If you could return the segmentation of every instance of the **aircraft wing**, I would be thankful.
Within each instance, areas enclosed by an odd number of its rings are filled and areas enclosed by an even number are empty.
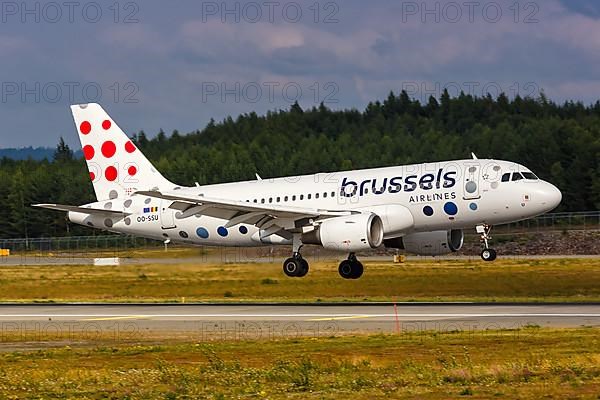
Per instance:
[[[124,213],[120,211],[116,211],[75,206],[54,204],[36,204],[31,207],[48,209],[58,211],[71,212],[94,215],[100,215],[110,217],[123,217],[131,214]]]
[[[154,191],[140,191],[135,194],[173,201],[169,208],[178,210],[182,213],[176,217],[181,219],[197,215],[206,215],[230,220],[225,227],[230,227],[242,223],[252,224],[263,229],[270,229],[276,232],[275,228],[287,230],[299,229],[305,225],[309,225],[309,219],[333,217],[352,214],[353,212],[345,210],[333,210],[299,207],[277,204],[260,204],[234,200],[210,198],[202,196],[195,197],[183,194]]]

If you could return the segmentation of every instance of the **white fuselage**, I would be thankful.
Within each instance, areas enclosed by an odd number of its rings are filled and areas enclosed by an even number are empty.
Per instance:
[[[385,239],[416,232],[470,228],[482,224],[493,225],[521,220],[545,213],[556,207],[562,198],[559,190],[548,182],[534,178],[502,181],[503,174],[529,171],[526,167],[508,161],[469,159],[464,160],[319,174],[192,187],[171,188],[182,195],[242,201],[250,203],[293,206],[327,210],[357,210],[374,212],[387,219]],[[290,240],[274,234],[262,239],[260,231],[255,225],[239,224],[228,228],[224,227],[233,216],[230,211],[224,210],[222,215],[181,217],[181,212],[169,208],[172,202],[138,195],[95,203],[88,205],[96,208],[119,211],[129,214],[126,218],[109,218],[70,212],[69,217],[73,222],[101,229],[161,240],[198,245],[227,246],[257,246],[267,244],[289,244]]]

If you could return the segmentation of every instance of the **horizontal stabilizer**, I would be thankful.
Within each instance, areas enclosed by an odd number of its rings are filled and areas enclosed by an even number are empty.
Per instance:
[[[100,215],[110,217],[123,217],[131,214],[129,214],[119,211],[106,210],[75,206],[54,204],[37,204],[32,206],[34,207],[66,212],[72,212],[85,214],[96,215]]]

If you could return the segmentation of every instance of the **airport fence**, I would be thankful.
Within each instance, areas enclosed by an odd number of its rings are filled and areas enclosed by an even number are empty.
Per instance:
[[[585,231],[590,230],[600,230],[600,211],[588,211],[584,212],[566,212],[545,214],[528,220],[507,224],[495,226],[493,230],[497,233],[517,234],[520,233],[527,233],[543,231],[564,231],[581,230]]]
[[[30,257],[56,257],[87,258],[118,257],[132,250],[149,249],[160,249],[165,245],[160,241],[125,235],[106,234],[106,235],[65,237],[37,238],[0,239],[0,249],[9,250],[11,255],[20,255]],[[600,231],[600,211],[587,212],[557,213],[543,215],[526,221],[502,225],[494,227],[494,235],[512,235],[529,234],[538,232],[569,231]],[[475,232],[465,232],[469,238],[477,238]],[[170,244],[168,248],[177,247],[176,245]]]

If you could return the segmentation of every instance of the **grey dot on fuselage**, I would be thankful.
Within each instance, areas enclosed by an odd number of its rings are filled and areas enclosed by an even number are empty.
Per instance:
[[[111,228],[113,225],[113,221],[110,219],[105,219],[104,224],[106,227]]]
[[[129,218],[125,218],[124,221],[127,226],[131,225],[131,219]]]
[[[112,207],[112,202],[107,202],[104,206],[105,209],[110,210]]]
[[[151,204],[149,203],[153,200],[151,198],[147,198],[144,202],[146,204]]]
[[[132,200],[128,200],[124,202],[124,207],[127,208],[131,207],[132,203]]]
[[[113,200],[114,199],[118,198],[118,192],[115,190],[111,190],[113,191],[110,191],[109,195],[109,199]]]

